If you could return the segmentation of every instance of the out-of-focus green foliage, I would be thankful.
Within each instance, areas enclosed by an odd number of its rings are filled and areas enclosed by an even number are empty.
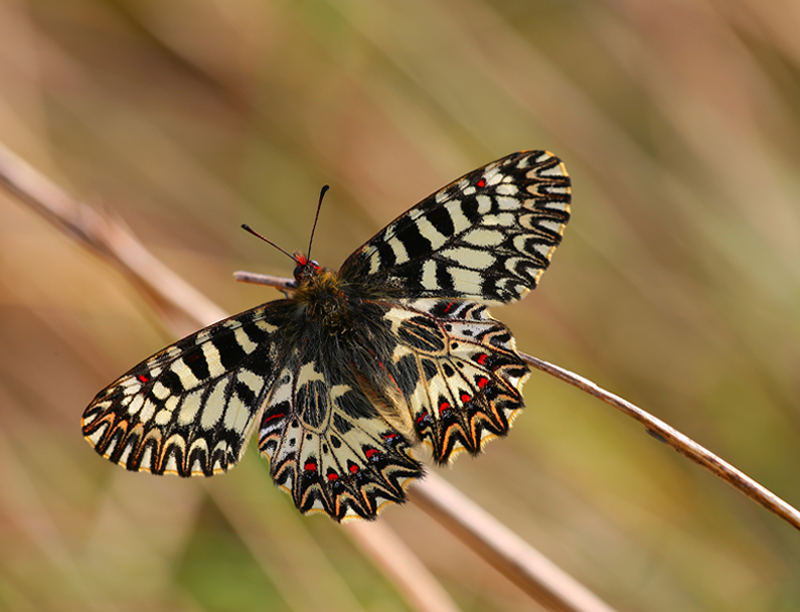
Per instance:
[[[305,247],[319,186],[331,183],[313,253],[331,267],[408,206],[462,173],[516,149],[548,148],[564,159],[574,180],[574,217],[542,287],[520,304],[494,311],[514,330],[520,348],[579,372],[661,416],[797,505],[800,456],[800,80],[799,11],[792,3],[503,1],[315,2],[220,0],[34,2],[17,0],[0,4],[0,140],[78,197],[123,218],[160,258],[232,312],[275,297],[275,291],[231,282],[234,268],[288,275],[291,262],[238,229],[245,221],[289,249]],[[172,339],[146,304],[114,269],[73,243],[7,193],[0,193],[0,483],[0,609],[55,610],[407,609],[399,593],[333,523],[322,517],[300,518],[251,449],[237,470],[206,482],[131,475],[99,459],[80,438],[79,415],[95,392],[133,364]],[[800,608],[800,534],[649,436],[637,425],[591,398],[537,372],[526,386],[527,407],[507,439],[492,443],[480,460],[461,459],[441,473],[615,607],[653,610],[788,610]],[[519,609],[530,600],[412,505],[382,515],[466,609]]]

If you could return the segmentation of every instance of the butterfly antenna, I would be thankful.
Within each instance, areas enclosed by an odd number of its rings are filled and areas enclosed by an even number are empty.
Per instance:
[[[325,184],[321,189],[319,197],[318,205],[316,211],[314,222],[313,224],[306,256],[310,259],[312,243],[320,212],[323,199],[325,194],[329,190],[329,185]]]
[[[296,263],[299,263],[294,255],[290,254],[290,253],[273,242],[254,230],[247,224],[242,224],[241,226],[244,230],[262,240],[275,248],[281,252],[286,255]]]

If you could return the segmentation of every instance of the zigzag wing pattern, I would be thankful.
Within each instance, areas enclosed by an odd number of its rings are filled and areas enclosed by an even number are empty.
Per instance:
[[[150,472],[156,474],[171,473],[182,476],[209,475],[226,470],[238,461],[263,398],[272,384],[278,352],[276,337],[281,321],[273,302],[221,321],[185,338],[144,360],[96,395],[83,414],[82,431],[87,440],[100,455],[130,470]]]
[[[340,274],[343,279],[384,288],[389,296],[394,287],[396,296],[406,298],[429,297],[470,299],[481,302],[510,302],[519,299],[536,286],[561,238],[570,213],[570,181],[563,163],[548,151],[528,151],[509,155],[467,174],[423,200],[390,224],[350,256],[341,267]]]
[[[506,434],[517,411],[523,407],[521,388],[529,374],[529,369],[517,354],[513,337],[504,325],[490,317],[485,306],[469,302],[426,299],[404,301],[390,309],[385,316],[398,342],[388,367],[395,381],[404,381],[399,389],[405,399],[415,435],[431,446],[434,459],[441,463],[447,462],[459,449],[477,455],[487,441]]]
[[[373,520],[385,502],[403,502],[405,498],[404,488],[410,479],[421,477],[423,472],[420,464],[411,457],[407,439],[385,420],[375,405],[378,397],[369,397],[347,372],[312,358],[301,356],[298,351],[281,371],[262,419],[259,438],[259,449],[270,460],[271,474],[276,483],[289,493],[300,512],[324,511],[337,520],[359,517]]]

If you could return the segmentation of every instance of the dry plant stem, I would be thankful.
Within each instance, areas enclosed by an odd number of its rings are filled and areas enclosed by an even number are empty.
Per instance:
[[[174,327],[205,326],[226,316],[222,310],[157,259],[119,222],[109,219],[86,205],[73,199],[59,187],[0,145],[0,182],[46,218],[95,253],[110,259],[142,289],[163,307],[162,312],[171,318]],[[559,570],[510,530],[479,508],[467,497],[431,474],[430,482],[417,487],[416,497],[422,507],[496,567],[540,604],[559,610],[602,612],[609,608],[572,578]],[[355,526],[350,529],[351,536],[394,582],[409,604],[421,612],[447,612],[455,607],[446,592],[420,561],[387,526],[378,522],[366,528]],[[285,292],[293,287],[293,279],[236,271],[236,280],[270,286]],[[376,544],[375,539],[392,544],[386,547]],[[185,319],[176,323],[176,316]]]
[[[67,193],[0,144],[0,183],[39,213],[95,253],[111,260],[159,305],[173,328],[195,328],[208,325],[227,316],[225,312],[152,255],[124,226],[84,204],[73,199]],[[384,570],[411,607],[422,612],[450,612],[456,608],[449,595],[422,563],[383,522],[371,526],[371,536],[394,543],[389,548],[365,544],[365,533],[351,531],[354,540],[375,563]],[[279,279],[270,285],[282,288],[291,279]],[[403,578],[404,574],[420,578],[413,584]]]
[[[120,220],[109,218],[85,204],[74,199],[57,185],[0,144],[0,183],[52,223],[95,253],[113,262],[155,303],[162,315],[166,316],[171,324],[184,332],[223,318],[226,313],[145,249]]]
[[[573,611],[610,612],[612,608],[521,539],[512,531],[437,474],[429,471],[423,480],[414,482],[409,491],[411,500],[442,525],[548,610]],[[455,514],[452,508],[459,508]]]
[[[748,476],[687,436],[661,420],[628,401],[600,387],[588,379],[558,366],[524,353],[520,353],[521,357],[535,368],[561,379],[615,407],[644,425],[648,433],[657,439],[666,443],[682,454],[713,473],[795,527],[800,529],[800,511]]]
[[[634,404],[600,387],[591,381],[566,369],[524,353],[519,353],[524,360],[535,368],[558,378],[588,393],[617,408],[627,415],[642,423],[653,437],[668,444],[680,453],[707,469],[745,494],[796,528],[800,529],[800,511],[733,466],[687,436]],[[253,273],[236,272],[233,277],[237,280],[244,280],[239,276],[245,274],[248,282],[255,283],[262,279],[261,284],[282,288],[289,279],[264,276]]]
[[[235,279],[240,282],[253,284],[266,285],[279,289],[281,291],[289,291],[295,289],[295,284],[291,279],[269,275],[249,272],[245,271],[235,271],[233,275]]]
[[[420,563],[416,557],[394,531],[386,528],[380,522],[350,521],[344,526],[364,550],[370,551],[373,559],[378,563],[385,574],[391,577],[395,585],[401,585],[408,604],[423,612],[458,612],[457,607],[447,592]],[[393,555],[386,555],[382,552],[388,549],[393,551]]]
[[[114,261],[148,293],[169,305],[174,314],[182,314],[197,325],[206,325],[225,316],[224,312],[154,257],[122,226],[72,198],[52,182],[0,145],[0,182],[61,229],[66,231],[94,252]],[[531,563],[543,558],[520,538],[451,487],[446,488],[439,479],[433,478],[430,484],[418,487],[417,496],[423,498],[423,506],[452,531],[462,537],[497,568],[510,572],[507,576],[539,602],[560,610],[599,611],[609,609],[581,585],[549,563]],[[350,529],[351,533],[405,596],[410,605],[425,611],[445,611],[454,606],[443,589],[412,552],[383,523],[370,526],[371,537],[394,542],[391,546],[366,545],[367,530],[363,528]],[[236,279],[267,285],[285,291],[294,285],[291,279],[248,273],[236,272]],[[458,518],[461,514],[475,520],[473,525]],[[413,582],[406,578],[414,575],[427,577]]]
[[[62,230],[76,238],[93,252],[111,259],[148,294],[160,298],[176,314],[182,314],[197,325],[206,325],[225,316],[224,312],[150,254],[121,224],[76,201],[52,182],[0,145],[0,182]],[[531,559],[542,558],[528,544],[487,514],[479,522],[477,513],[466,511],[475,504],[451,487],[449,499],[438,499],[435,485],[420,486],[417,497],[424,498],[423,506],[452,531],[466,538],[494,566],[513,573],[508,576],[537,601],[560,610],[606,610],[606,606],[594,598],[598,605],[585,606],[587,589],[559,570],[559,579],[555,581],[549,561],[540,576]],[[382,522],[370,526],[372,536],[394,541],[392,546],[369,545],[362,549],[383,569],[412,606],[425,611],[447,610],[446,593],[415,555]],[[292,279],[238,272],[235,277],[244,281],[268,285],[283,291],[292,288]],[[357,542],[364,543],[366,529],[350,530]],[[477,521],[473,526],[458,519],[463,510]],[[411,584],[406,576],[428,576]],[[528,564],[523,572],[511,568]]]

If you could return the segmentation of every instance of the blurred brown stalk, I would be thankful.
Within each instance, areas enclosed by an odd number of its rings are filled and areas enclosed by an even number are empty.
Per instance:
[[[187,327],[205,326],[225,316],[223,311],[148,252],[124,225],[78,201],[0,144],[0,183],[66,233],[80,242],[94,253],[109,259],[150,299],[171,329],[185,331]],[[429,473],[426,478],[412,485],[411,499],[538,602],[549,609],[600,612],[611,610],[608,606],[582,585],[561,570],[466,496],[434,474]],[[446,612],[457,609],[449,595],[399,537],[385,523],[357,523],[348,524],[347,532],[397,586],[409,605],[423,611]],[[283,288],[291,280],[243,273],[240,279]],[[227,514],[232,524],[246,530],[235,512]],[[230,508],[228,500],[220,496],[217,501],[223,510]],[[255,558],[259,559],[262,552],[252,549]],[[243,542],[253,540],[243,533]]]

